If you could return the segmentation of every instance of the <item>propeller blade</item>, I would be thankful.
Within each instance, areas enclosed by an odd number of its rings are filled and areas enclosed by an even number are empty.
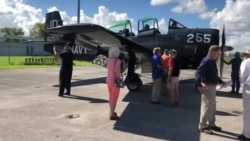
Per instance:
[[[223,63],[224,58],[225,44],[226,41],[225,36],[225,25],[223,25],[222,38],[221,50],[220,65],[220,77],[223,77],[223,74],[224,62]]]
[[[222,45],[220,46],[224,47],[225,45],[225,25],[223,25],[222,38]]]

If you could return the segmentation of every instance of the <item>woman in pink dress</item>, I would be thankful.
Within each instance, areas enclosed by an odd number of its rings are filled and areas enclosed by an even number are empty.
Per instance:
[[[120,117],[118,117],[116,112],[115,111],[120,90],[120,88],[115,86],[115,79],[117,78],[121,78],[121,60],[118,58],[120,54],[120,51],[118,47],[111,47],[109,50],[109,56],[107,60],[107,76],[106,81],[108,89],[109,95],[109,101],[110,111],[109,116],[110,120],[116,120]]]

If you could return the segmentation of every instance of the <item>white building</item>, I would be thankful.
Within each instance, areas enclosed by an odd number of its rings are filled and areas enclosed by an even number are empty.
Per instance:
[[[25,41],[32,40],[43,40],[43,38],[22,37],[20,36],[9,36],[5,34],[7,33],[1,33],[0,31],[0,56],[6,56],[10,55],[15,56],[32,55],[49,55],[51,54],[45,51],[44,52],[43,44],[29,43],[25,43]]]

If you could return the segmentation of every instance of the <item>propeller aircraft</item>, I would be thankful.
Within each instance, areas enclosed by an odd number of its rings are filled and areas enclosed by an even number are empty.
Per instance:
[[[138,27],[137,36],[132,30],[132,26],[130,20],[121,21],[114,24],[108,28],[95,24],[87,23],[64,25],[59,12],[57,11],[46,13],[46,22],[45,24],[46,28],[44,49],[53,54],[52,45],[62,45],[69,41],[72,45],[76,60],[83,60],[82,48],[87,48],[96,51],[96,57],[93,62],[100,65],[105,66],[109,48],[113,46],[118,46],[121,51],[121,57],[127,69],[127,74],[125,81],[127,88],[131,91],[138,91],[142,85],[142,81],[137,73],[135,73],[135,66],[140,65],[142,72],[151,72],[151,65],[152,51],[154,47],[161,47],[162,50],[167,49],[175,49],[178,53],[178,57],[180,57],[182,68],[192,67],[193,69],[197,68],[200,62],[207,54],[209,47],[215,44],[219,45],[219,29],[203,28],[189,28],[170,18],[167,34],[162,34],[159,29],[157,18],[143,18],[138,21]],[[229,47],[225,46],[225,32],[223,27],[222,38],[222,43],[221,47],[222,51],[221,59],[223,59],[225,51],[234,49]],[[122,28],[119,30],[113,30],[116,28]],[[223,68],[223,62],[220,67]]]

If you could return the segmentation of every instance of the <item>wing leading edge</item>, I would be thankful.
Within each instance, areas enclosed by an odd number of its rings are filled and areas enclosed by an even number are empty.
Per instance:
[[[112,46],[117,46],[121,48],[122,50],[126,49],[123,47],[128,47],[126,48],[130,49],[136,53],[151,53],[151,50],[129,39],[119,35],[110,30],[107,29],[99,25],[94,24],[90,24],[84,23],[86,24],[81,24],[69,25],[61,26],[49,29],[46,32],[49,34],[55,34],[67,36],[70,36],[74,38],[75,43],[84,44],[88,46],[96,47],[97,48],[98,46],[105,50]]]

